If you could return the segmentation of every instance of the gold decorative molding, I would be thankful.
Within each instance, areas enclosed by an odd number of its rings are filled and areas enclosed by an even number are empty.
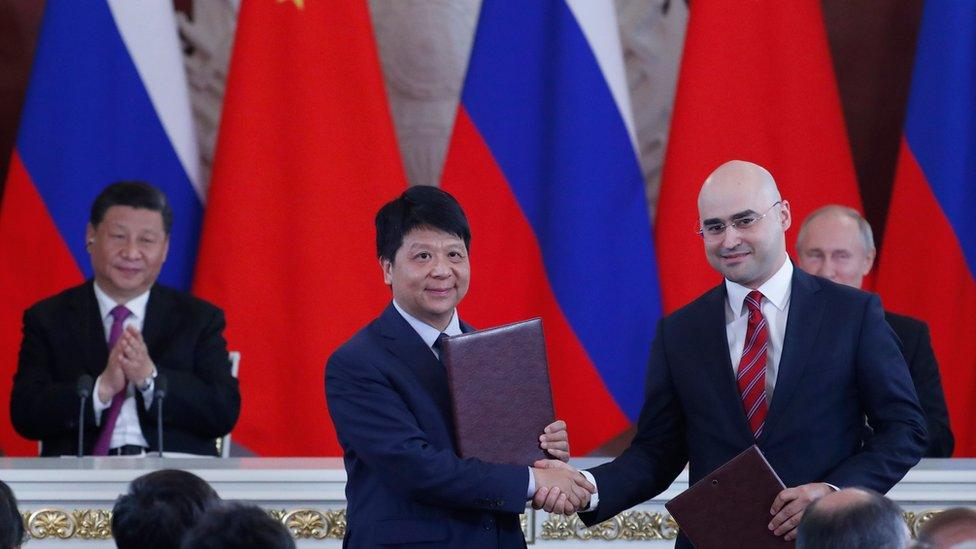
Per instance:
[[[21,514],[25,528],[31,538],[57,540],[83,539],[88,540],[112,540],[111,526],[112,512],[105,509],[74,509],[69,512],[58,509],[45,508],[37,511],[26,511]],[[292,511],[280,510],[268,510],[269,515],[283,524],[295,539],[343,539],[347,526],[345,509],[320,511],[312,509],[297,509]]]
[[[622,540],[671,540],[677,537],[677,525],[669,514],[657,512],[632,511],[622,513],[611,519],[587,528],[577,516],[569,517],[550,515],[542,525],[540,538],[548,540],[601,540],[605,541]]]
[[[551,514],[542,524],[539,539],[550,540],[600,540],[604,541],[625,540],[630,541],[673,540],[677,537],[678,526],[668,513],[637,511],[630,511],[618,515],[611,519],[587,528],[577,516],[567,517]]]
[[[283,523],[295,539],[343,539],[346,531],[346,509],[341,509],[322,512],[311,509],[299,509],[294,511],[274,510],[269,512],[273,518]]]
[[[72,516],[75,526],[75,537],[92,540],[107,540],[112,538],[111,524],[112,516],[112,512],[107,510],[97,509],[87,509],[85,510],[72,510]]]
[[[941,512],[941,510],[932,510],[919,512],[903,511],[903,517],[907,524],[913,539],[916,539],[920,528],[929,520]]]
[[[41,539],[51,538],[70,539],[75,533],[75,526],[73,521],[68,514],[63,511],[54,509],[42,509],[35,512],[24,512],[25,528],[32,538]]]

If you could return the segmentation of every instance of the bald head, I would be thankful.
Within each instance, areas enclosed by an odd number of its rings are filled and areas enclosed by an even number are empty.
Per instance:
[[[790,225],[791,219],[788,203],[782,199],[773,177],[765,168],[750,162],[734,160],[723,164],[711,173],[703,184],[698,199],[699,215],[707,259],[712,266],[730,281],[755,289],[772,277],[786,261],[785,232]]]
[[[701,188],[698,200],[700,210],[704,200],[713,200],[717,198],[725,198],[730,193],[753,196],[762,200],[771,203],[781,200],[780,194],[773,177],[766,169],[759,165],[751,162],[739,160],[731,160],[719,166],[707,177]]]
[[[919,541],[935,549],[954,549],[958,547],[965,547],[969,544],[976,545],[976,510],[968,508],[954,508],[940,512],[924,523],[919,533]]]
[[[873,491],[854,488],[848,488],[828,494],[807,507],[797,531],[796,549],[816,548],[821,549],[902,549],[908,546],[910,536],[900,508],[892,501]]]

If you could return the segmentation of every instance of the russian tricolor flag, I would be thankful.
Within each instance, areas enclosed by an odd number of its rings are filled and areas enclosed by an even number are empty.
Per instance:
[[[613,3],[609,0],[556,0],[520,3],[484,0],[442,183],[459,200],[471,219],[472,231],[472,288],[461,308],[461,317],[481,327],[537,316],[543,316],[557,415],[568,422],[574,453],[585,454],[621,433],[635,420],[643,401],[644,380],[654,327],[661,309],[654,251],[644,184],[636,156],[628,95]]]
[[[907,116],[876,286],[887,308],[919,317],[930,325],[934,350],[938,359],[956,445],[955,456],[976,456],[976,214],[976,80],[976,21],[972,3],[949,0],[927,0],[919,36]]]
[[[106,184],[123,179],[143,179],[166,191],[175,212],[170,251],[160,278],[162,283],[188,290],[195,259],[205,191],[198,181],[197,152],[172,2],[165,0],[134,2],[123,0],[94,1],[48,0],[39,38],[21,124],[0,209],[0,401],[7,403],[20,340],[21,315],[30,304],[93,276],[84,245],[84,233],[92,200]],[[2,443],[4,453],[35,454],[37,445],[16,436],[3,406]]]

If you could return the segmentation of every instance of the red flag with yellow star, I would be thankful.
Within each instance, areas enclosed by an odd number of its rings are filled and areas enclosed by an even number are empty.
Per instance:
[[[406,188],[387,102],[366,1],[326,2],[315,0],[244,0],[240,11],[194,285],[195,292],[226,311],[228,349],[241,351],[242,412],[232,440],[259,455],[341,455],[326,407],[323,380],[324,363],[333,350],[376,315],[390,298],[375,257],[373,217],[380,206]]]

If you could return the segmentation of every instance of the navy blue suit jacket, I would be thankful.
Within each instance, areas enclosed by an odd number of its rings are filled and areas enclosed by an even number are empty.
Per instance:
[[[347,529],[344,547],[376,547],[385,544],[475,548],[526,547],[517,515],[525,510],[529,471],[527,467],[487,463],[476,459],[461,459],[456,455],[450,397],[444,368],[418,334],[390,304],[381,315],[344,344],[328,360],[325,384],[329,409],[342,448],[347,476]]]
[[[599,492],[598,509],[580,516],[587,525],[602,521],[665,490],[688,462],[690,483],[695,482],[756,442],[788,488],[812,482],[826,482],[840,487],[863,486],[885,494],[921,458],[926,442],[925,424],[907,368],[877,296],[827,281],[795,269],[784,344],[763,434],[755,442],[747,423],[730,362],[725,323],[726,292],[724,283],[659,322],[652,348],[646,386],[646,396],[634,441],[617,459],[592,470]],[[873,429],[873,435],[864,441],[862,431],[865,415]]]

